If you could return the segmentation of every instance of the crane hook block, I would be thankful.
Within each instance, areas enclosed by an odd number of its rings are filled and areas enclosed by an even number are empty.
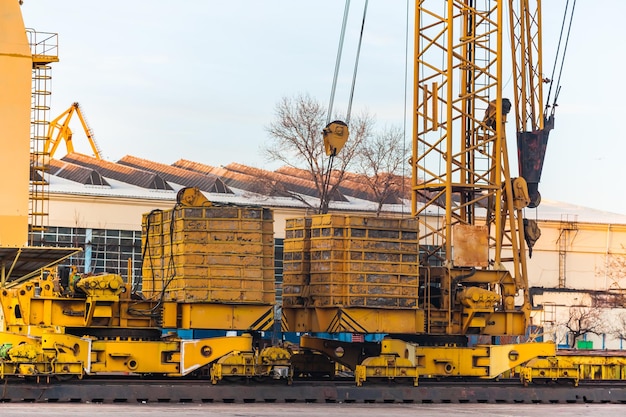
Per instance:
[[[349,133],[347,123],[337,120],[328,124],[322,131],[326,156],[336,156],[338,152],[342,149],[348,139]]]

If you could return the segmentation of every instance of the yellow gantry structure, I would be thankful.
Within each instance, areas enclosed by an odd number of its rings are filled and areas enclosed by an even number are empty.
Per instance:
[[[32,58],[23,23],[19,2],[12,0],[0,0],[0,140],[3,148],[0,154],[0,165],[5,173],[10,171],[11,175],[0,175],[0,198],[2,202],[0,209],[0,247],[20,247],[26,244],[28,238],[29,194],[29,153],[31,90],[31,78]]]

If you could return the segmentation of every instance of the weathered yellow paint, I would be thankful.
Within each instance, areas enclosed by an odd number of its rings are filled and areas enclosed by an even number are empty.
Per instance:
[[[626,356],[622,355],[621,350],[618,354],[610,351],[598,350],[596,351],[590,351],[586,354],[574,354],[571,352],[565,353],[562,351],[555,357],[545,361],[531,361],[525,366],[530,369],[525,370],[528,376],[527,381],[529,382],[533,379],[546,378],[546,375],[555,375],[558,370],[561,379],[565,379],[562,375],[564,370],[575,368],[577,372],[575,375],[578,379],[593,380],[626,380]],[[569,377],[573,379],[574,373],[569,372]]]
[[[293,375],[292,370],[290,365],[291,353],[286,349],[278,347],[271,347],[263,349],[260,353],[252,350],[251,344],[250,349],[246,350],[242,349],[234,350],[228,355],[222,354],[218,361],[213,364],[211,368],[211,380],[213,384],[218,382],[225,377],[266,377],[291,379]],[[226,339],[225,340],[227,347],[235,346]]]
[[[369,378],[374,378],[379,379],[381,378],[390,380],[404,378],[412,378],[414,387],[418,385],[418,381],[419,373],[417,368],[410,360],[393,355],[381,355],[381,356],[365,359],[362,365],[358,365],[355,370],[355,377],[356,385],[360,386]]]
[[[180,355],[180,374],[185,375],[199,368],[217,360],[233,352],[253,352],[252,337],[248,334],[240,336],[226,337],[217,337],[208,339],[190,340],[181,342]]]
[[[247,330],[266,331],[272,330],[274,325],[274,304],[183,303],[163,302],[160,319],[152,314],[158,301],[137,301],[129,298],[129,292],[122,292],[123,284],[121,277],[113,273],[83,278],[77,285],[90,294],[79,297],[67,297],[54,292],[52,281],[48,278],[39,278],[0,292],[0,307],[5,324],[5,330],[18,332],[27,326],[54,327],[86,327],[99,326],[133,328],[157,327],[159,321],[164,328],[199,329]],[[40,289],[41,293],[36,293],[36,289]]]
[[[476,377],[493,379],[533,359],[553,356],[556,351],[555,345],[551,343],[527,343],[468,347],[440,346],[426,347],[396,339],[384,339],[381,343],[380,355],[367,357],[355,369],[356,384],[360,385],[367,379],[372,377],[392,379],[399,378],[413,378],[416,386],[418,376],[426,378],[453,377]],[[530,370],[524,373],[530,382],[532,377],[540,375],[541,370]],[[573,377],[573,373],[561,372],[559,375]],[[304,343],[309,343],[307,338]]]
[[[423,333],[425,326],[424,310],[416,309],[397,309],[347,308],[337,307],[333,308],[283,308],[283,315],[286,319],[289,331],[302,332],[332,332],[375,333]]]
[[[6,329],[17,332],[24,326],[57,327],[82,327],[97,326],[148,327],[156,326],[156,319],[145,313],[151,310],[156,302],[139,302],[128,297],[129,293],[122,293],[123,280],[118,275],[110,274],[104,274],[96,276],[85,278],[85,283],[80,284],[84,291],[88,291],[91,295],[84,298],[66,297],[54,292],[54,285],[50,277],[34,279],[9,289],[3,289],[0,293],[0,308],[4,317]],[[36,289],[41,290],[38,295]]]
[[[537,358],[530,361],[524,366],[520,367],[520,380],[525,386],[534,381],[539,381],[543,382],[550,381],[571,381],[576,387],[580,379],[580,373],[578,365],[573,362],[570,358],[556,357],[552,356],[547,358]]]
[[[32,59],[18,2],[14,0],[0,0],[0,127],[0,141],[2,149],[0,153],[0,166],[5,174],[0,176],[0,245],[4,247],[21,247],[26,245],[28,237],[28,212],[30,133],[31,79]]]
[[[557,352],[554,343],[521,343],[516,344],[463,347],[440,346],[434,347],[417,347],[416,352],[418,360],[418,367],[420,375],[433,377],[444,376],[467,376],[487,378],[494,378],[534,358],[552,356]]]
[[[174,338],[156,341],[119,339],[99,340],[65,334],[60,328],[55,331],[42,329],[37,336],[2,332],[0,345],[9,344],[13,346],[8,352],[10,357],[1,362],[0,375],[76,375],[106,373],[148,373],[167,374],[171,376],[183,376],[218,359],[234,352],[254,352],[251,335],[192,340],[183,340]],[[268,363],[265,369],[271,369],[272,365]]]
[[[267,331],[272,330],[274,321],[274,305],[268,305],[230,304],[210,303],[183,303],[175,305],[178,309],[168,308],[163,312],[168,314],[164,322],[177,324],[173,327],[184,329],[212,329],[235,330],[250,330]]]
[[[417,356],[416,351],[417,345],[399,340],[395,339],[386,339],[381,342],[381,355],[379,356],[366,358],[355,370],[355,378],[357,386],[361,386],[368,377],[373,378],[384,378],[388,379],[405,378],[412,378],[414,386],[417,386],[419,373],[417,365]]]
[[[325,307],[361,307],[389,309],[404,309],[417,307],[419,290],[418,235],[417,221],[413,219],[370,217],[334,214],[330,215],[317,215],[300,219],[290,219],[287,224],[286,238],[284,243],[283,284],[283,304],[287,307],[306,306]]]
[[[268,209],[248,207],[213,207],[203,204],[201,200],[195,199],[199,206],[194,207],[184,206],[161,212],[151,212],[143,216],[143,237],[144,259],[142,292],[146,297],[186,303],[206,303],[210,302],[271,304],[275,302],[273,220],[272,211]]]
[[[55,375],[75,375],[82,376],[89,365],[90,346],[91,340],[75,336],[48,332],[44,329],[33,329],[37,336],[29,334],[1,333],[1,345],[8,344],[14,346],[9,351],[9,360],[0,361],[0,373],[2,377],[6,375],[22,375],[42,377],[49,377]],[[31,329],[24,329],[30,334]]]
[[[165,373],[179,375],[180,365],[177,354],[180,348],[180,342],[175,340],[171,341],[148,341],[126,340],[100,340],[93,342],[92,348],[90,373],[95,374],[105,372]]]

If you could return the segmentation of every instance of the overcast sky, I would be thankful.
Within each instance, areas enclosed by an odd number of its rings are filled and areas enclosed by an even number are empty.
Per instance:
[[[53,65],[52,118],[79,101],[106,160],[115,161],[127,154],[169,164],[182,157],[215,166],[236,162],[268,169],[278,167],[265,160],[259,147],[268,139],[266,128],[274,118],[275,104],[283,97],[306,93],[328,106],[344,4],[341,0],[298,1],[294,0],[190,0],[180,1],[150,0],[91,2],[73,0],[24,0],[22,11],[26,26],[41,32],[58,32],[60,62]],[[626,1],[620,0],[578,1],[564,70],[555,130],[551,134],[540,188],[543,198],[626,214],[626,137],[623,126],[626,117],[625,80]],[[404,124],[407,1],[371,0],[369,4],[353,107],[353,113],[365,110],[376,117],[379,127]],[[341,71],[334,109],[342,114],[346,109],[364,0],[353,0]],[[544,73],[550,74],[566,0],[548,0],[544,3]],[[91,153],[77,120],[72,123],[76,150]],[[61,145],[57,158],[66,151]]]

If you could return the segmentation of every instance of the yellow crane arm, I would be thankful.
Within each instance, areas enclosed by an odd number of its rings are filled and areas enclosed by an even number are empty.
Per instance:
[[[73,113],[75,108],[73,106],[66,110],[53,120],[50,123],[44,146],[44,152],[49,154],[52,158],[62,140],[65,140],[68,153],[73,152],[73,147],[71,140],[72,133],[69,127],[69,122],[71,118],[71,114]],[[55,131],[58,133],[53,137]]]
[[[96,159],[101,159],[101,154],[93,136],[93,132],[87,123],[81,110],[78,102],[74,102],[70,107],[53,120],[50,123],[44,146],[44,152],[53,157],[60,143],[65,140],[66,149],[68,153],[74,152],[74,148],[72,140],[72,133],[69,124],[73,114],[76,113],[80,121],[88,140],[94,155]]]

